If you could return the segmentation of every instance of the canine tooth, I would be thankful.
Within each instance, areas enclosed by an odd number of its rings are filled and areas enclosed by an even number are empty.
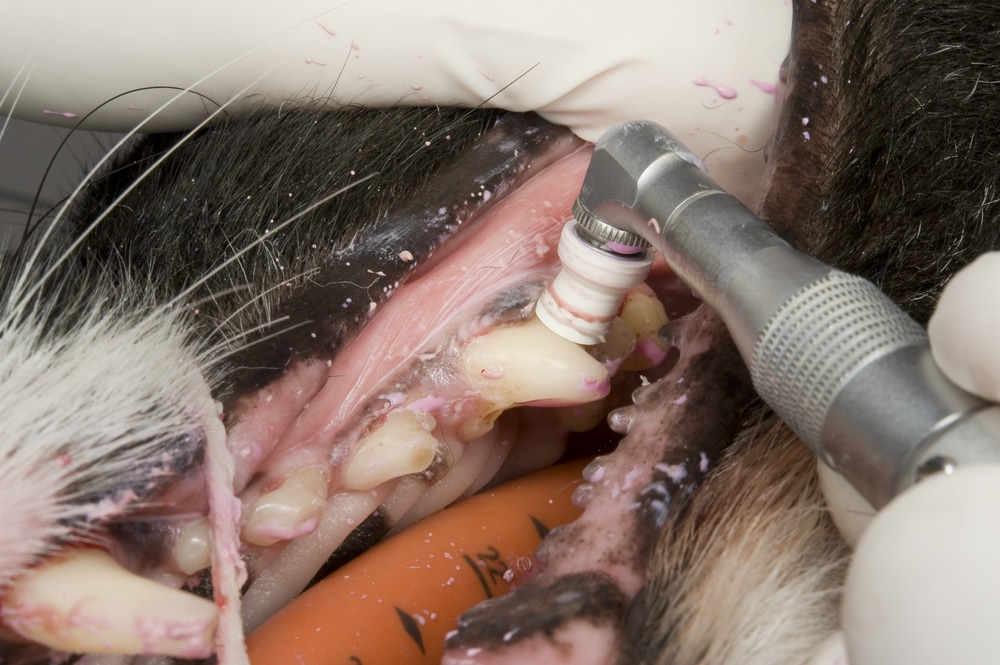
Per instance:
[[[535,318],[522,325],[494,330],[471,341],[462,351],[462,363],[468,377],[483,398],[498,410],[521,404],[542,403],[551,406],[587,403],[605,396],[609,392],[608,370],[579,346],[562,338]]]
[[[327,470],[318,466],[309,466],[295,472],[286,478],[279,487],[261,495],[252,503],[247,512],[249,517],[243,529],[243,538],[254,545],[268,546],[283,540],[288,540],[312,532],[318,524],[318,519],[326,503],[330,478]]]
[[[366,490],[374,488],[388,480],[413,473],[424,471],[435,458],[439,443],[432,433],[436,425],[435,419],[427,413],[411,411],[394,411],[388,414],[384,423],[363,441],[361,447],[344,469],[343,478],[345,487],[354,490]]]
[[[207,657],[213,650],[213,639],[217,622],[217,609],[213,603],[197,596],[153,582],[125,570],[103,551],[92,549],[76,549],[44,563],[20,577],[8,591],[3,602],[2,617],[5,624],[22,636],[53,649],[62,651],[119,654],[157,654],[193,658]]]
[[[201,518],[186,526],[180,533],[174,546],[174,558],[178,568],[186,574],[191,575],[209,566],[211,562],[211,537],[209,521],[205,518]]]
[[[636,336],[635,351],[621,364],[624,371],[640,371],[649,369],[662,363],[669,347],[659,339],[659,331],[669,320],[661,302],[645,289],[637,288],[626,294],[619,316],[634,332]]]

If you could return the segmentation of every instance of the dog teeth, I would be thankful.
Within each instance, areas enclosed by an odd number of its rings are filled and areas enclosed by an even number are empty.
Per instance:
[[[217,620],[217,607],[210,601],[138,576],[124,569],[101,549],[75,549],[43,563],[16,580],[3,599],[2,617],[5,625],[24,637],[58,651],[116,654],[153,654],[191,658],[204,658],[212,653]]]
[[[179,569],[187,575],[191,575],[209,566],[211,562],[211,541],[210,526],[207,518],[200,518],[183,528],[180,533],[174,546],[174,559]]]
[[[368,490],[394,478],[424,471],[434,459],[440,444],[432,433],[436,426],[436,420],[428,414],[415,411],[399,410],[388,414],[383,424],[364,439],[358,451],[347,465],[343,473],[344,487],[354,490]]]
[[[608,370],[579,346],[564,339],[544,326],[538,319],[532,319],[522,325],[494,330],[471,341],[462,352],[461,362],[468,378],[485,401],[497,412],[513,406],[527,404],[552,406],[582,404],[602,398],[610,391]]]
[[[625,371],[640,371],[649,369],[662,363],[669,349],[659,338],[659,330],[669,321],[661,302],[645,287],[630,290],[625,298],[619,316],[634,333],[636,339],[633,353],[623,362],[621,369]]]
[[[316,527],[326,501],[331,474],[320,466],[309,466],[295,472],[286,478],[278,487],[263,494],[253,501],[247,511],[248,518],[242,532],[244,539],[252,544],[268,546],[283,540],[289,540],[312,532]]]

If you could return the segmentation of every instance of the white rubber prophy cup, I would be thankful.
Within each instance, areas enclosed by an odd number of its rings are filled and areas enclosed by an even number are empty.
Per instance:
[[[640,250],[631,255],[613,254],[592,245],[579,236],[575,219],[565,225],[561,235],[558,252],[562,265],[561,271],[539,299],[536,308],[536,315],[551,330],[566,339],[581,345],[592,345],[602,342],[619,310],[625,294],[644,281],[652,266],[654,257],[651,249]]]

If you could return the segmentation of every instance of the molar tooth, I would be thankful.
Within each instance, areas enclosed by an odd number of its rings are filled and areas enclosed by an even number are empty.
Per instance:
[[[568,341],[551,331],[535,318],[522,325],[494,330],[471,341],[462,351],[462,363],[468,377],[484,399],[498,410],[521,404],[569,405],[589,402],[605,396],[609,392],[608,370],[576,344]]]
[[[63,651],[120,654],[158,654],[201,659],[211,654],[217,621],[217,608],[210,601],[138,576],[124,569],[105,552],[93,549],[75,549],[43,563],[16,580],[3,599],[2,618],[6,625],[21,635],[50,648]]]
[[[432,463],[439,447],[439,443],[432,433],[436,425],[435,419],[427,413],[404,410],[389,412],[384,423],[363,441],[360,448],[344,469],[343,478],[346,488],[356,490],[369,490],[393,478],[423,471]]]
[[[283,540],[289,540],[312,532],[318,524],[319,516],[326,504],[330,476],[327,470],[319,466],[309,466],[292,473],[278,487],[259,496],[246,511],[249,517],[243,529],[243,538],[252,544],[267,546]]]
[[[174,559],[179,569],[187,575],[191,575],[209,566],[211,562],[211,539],[210,526],[207,518],[203,517],[189,524],[180,532],[174,545]]]

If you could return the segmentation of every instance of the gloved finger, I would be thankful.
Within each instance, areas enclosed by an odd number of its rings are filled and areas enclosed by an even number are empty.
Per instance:
[[[991,252],[981,256],[955,275],[944,290],[937,308],[929,323],[928,330],[934,359],[949,378],[963,388],[988,400],[1000,402],[1000,308],[996,300],[997,286],[1000,282],[1000,252]]]

